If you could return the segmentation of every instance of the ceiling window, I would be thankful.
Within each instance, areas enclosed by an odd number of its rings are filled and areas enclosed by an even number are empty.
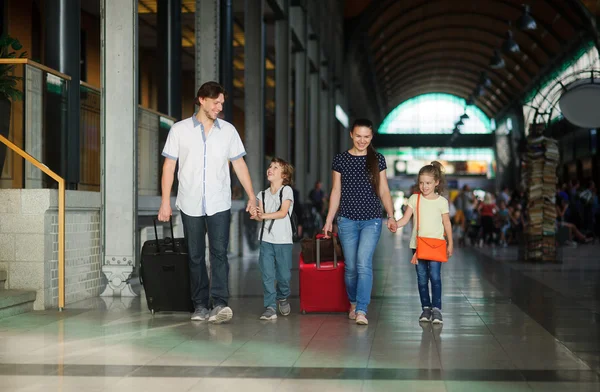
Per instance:
[[[456,124],[464,113],[466,108],[467,119],[463,119],[464,124],[459,129],[462,134],[487,134],[492,132],[491,121],[480,109],[473,105],[467,106],[464,99],[450,94],[440,93],[433,93],[418,96],[404,102],[391,111],[377,131],[383,134],[451,134]]]

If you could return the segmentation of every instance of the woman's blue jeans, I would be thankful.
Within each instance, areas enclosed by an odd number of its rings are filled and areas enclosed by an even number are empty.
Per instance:
[[[345,280],[347,292],[349,300],[352,304],[356,304],[356,311],[366,315],[368,306],[370,302],[373,283],[373,266],[372,261],[374,252],[380,237],[382,226],[382,219],[377,219],[361,221],[357,221],[342,217],[338,217],[338,232],[343,250],[345,259]]]

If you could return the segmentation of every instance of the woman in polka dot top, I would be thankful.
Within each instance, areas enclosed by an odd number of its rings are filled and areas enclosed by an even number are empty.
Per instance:
[[[392,200],[385,171],[387,167],[384,157],[375,151],[371,143],[374,134],[372,122],[363,118],[354,122],[350,135],[353,141],[353,147],[349,150],[336,155],[332,162],[333,180],[329,211],[323,231],[326,236],[332,231],[334,219],[337,213],[338,232],[345,257],[345,282],[350,303],[349,318],[355,320],[357,324],[368,325],[366,316],[371,294],[373,279],[372,258],[382,230],[382,201],[387,213],[387,228],[394,233],[396,229]]]

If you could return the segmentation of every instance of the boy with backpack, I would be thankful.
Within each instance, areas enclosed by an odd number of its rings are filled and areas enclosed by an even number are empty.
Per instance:
[[[259,206],[256,212],[251,218],[262,223],[259,231],[260,247],[259,264],[262,275],[264,295],[264,311],[260,318],[262,320],[276,320],[278,308],[280,315],[286,316],[290,314],[291,308],[289,303],[293,240],[296,228],[294,222],[293,208],[294,200],[292,181],[294,169],[292,165],[280,158],[273,158],[267,171],[267,178],[270,184],[268,188],[257,195]]]

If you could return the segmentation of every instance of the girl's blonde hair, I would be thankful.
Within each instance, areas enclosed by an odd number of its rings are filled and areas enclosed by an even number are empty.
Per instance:
[[[421,168],[418,174],[418,182],[421,175],[426,174],[424,175],[429,175],[433,177],[435,181],[439,181],[439,183],[434,190],[439,194],[443,194],[446,190],[446,181],[445,177],[444,168],[442,164],[434,160],[432,163]]]
[[[294,168],[290,163],[280,158],[276,157],[271,160],[271,163],[276,163],[280,165],[282,169],[282,171],[283,185],[287,185],[292,186],[293,184],[293,180]]]

